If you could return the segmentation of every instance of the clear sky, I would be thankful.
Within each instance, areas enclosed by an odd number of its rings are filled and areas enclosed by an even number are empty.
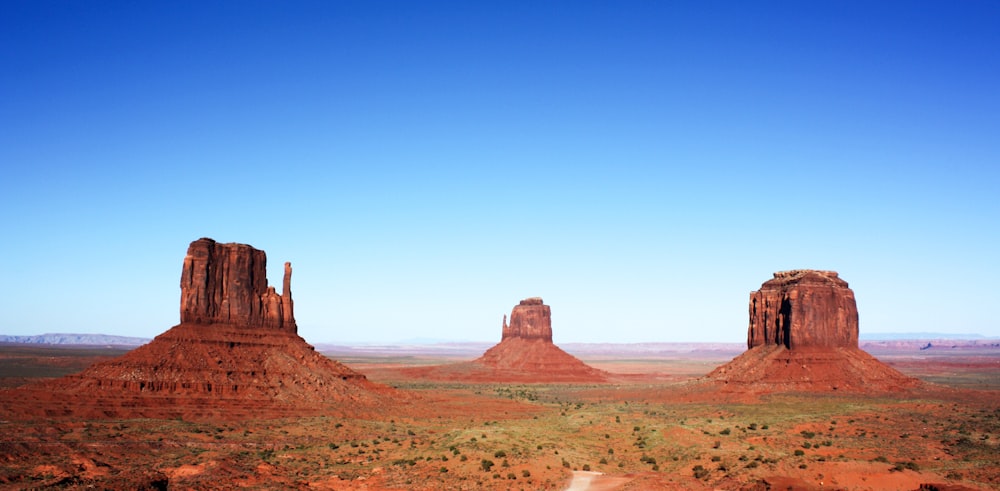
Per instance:
[[[856,292],[863,333],[924,331],[1000,335],[1000,3],[993,1],[589,2],[585,1],[91,2],[27,0],[0,2],[0,269],[0,334],[79,332],[153,337],[178,322],[181,264],[189,242],[201,237],[250,244],[268,252],[270,283],[280,288],[282,262],[294,264],[293,289],[300,332],[310,342],[387,342],[417,338],[499,341],[502,317],[521,299],[540,295],[552,309],[555,342],[745,341],[748,294],[779,269],[836,269]]]

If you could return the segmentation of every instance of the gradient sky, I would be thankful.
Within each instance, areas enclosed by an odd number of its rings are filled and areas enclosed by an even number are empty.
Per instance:
[[[178,322],[181,264],[189,243],[200,237],[250,244],[268,252],[270,282],[280,288],[282,262],[291,260],[298,329],[308,342],[389,342],[416,338],[499,341],[502,316],[524,297],[541,296],[552,309],[555,342],[745,341],[748,295],[776,271],[801,268],[836,269],[856,293],[863,332],[1000,333],[1000,3],[992,1],[569,2],[86,2],[25,0],[0,2],[0,92],[1,334],[80,332],[153,337]]]

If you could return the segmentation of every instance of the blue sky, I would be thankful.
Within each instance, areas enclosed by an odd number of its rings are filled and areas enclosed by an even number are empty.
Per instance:
[[[299,332],[310,342],[386,342],[416,338],[499,340],[501,319],[522,298],[541,295],[552,308],[555,342],[745,341],[748,295],[775,271],[800,268],[836,269],[857,293],[862,333],[932,331],[1000,336],[1000,191],[1000,3],[984,1],[950,2],[148,2],[0,2],[0,211],[3,217],[0,333],[93,332],[152,337],[178,322],[180,266],[188,244],[201,236],[253,245],[268,252],[270,282],[280,287],[282,262],[291,260]]]

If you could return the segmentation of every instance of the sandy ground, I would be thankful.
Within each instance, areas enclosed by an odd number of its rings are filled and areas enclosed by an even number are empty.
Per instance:
[[[957,353],[907,361],[900,367],[943,384],[917,393],[839,394],[749,394],[746,399],[690,390],[683,381],[708,369],[704,358],[668,360],[603,360],[626,376],[606,384],[534,384],[438,382],[401,377],[399,366],[411,366],[412,360],[356,359],[373,381],[393,384],[414,397],[375,416],[350,418],[329,414],[276,418],[171,419],[50,416],[16,420],[0,412],[0,489],[62,487],[124,489],[161,484],[180,489],[211,489],[223,482],[245,487],[394,490],[495,490],[524,489],[609,491],[627,489],[738,489],[766,482],[772,489],[845,490],[917,489],[923,483],[945,484],[939,489],[1000,490],[1000,390],[1000,352],[986,360]],[[64,368],[85,365],[83,353],[59,352],[56,360],[34,348],[0,354],[0,387],[9,386],[48,367]]]
[[[607,476],[600,472],[590,471],[574,471],[572,481],[566,491],[610,491],[616,489],[620,486],[629,481],[630,479],[623,477],[613,477]]]

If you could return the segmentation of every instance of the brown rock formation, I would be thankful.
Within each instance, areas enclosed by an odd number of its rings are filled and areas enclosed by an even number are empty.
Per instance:
[[[532,297],[521,301],[511,312],[509,325],[504,321],[502,333],[502,341],[510,338],[537,339],[552,343],[551,314],[550,307],[544,304],[540,297]]]
[[[410,368],[401,370],[409,376],[439,380],[485,382],[603,382],[608,380],[608,373],[589,366],[552,343],[551,313],[549,306],[544,304],[540,297],[524,299],[512,309],[509,325],[504,317],[501,342],[487,350],[481,357],[470,362],[439,366]]]
[[[729,389],[745,391],[823,391],[884,392],[916,387],[921,383],[898,372],[858,348],[858,313],[853,292],[835,271],[795,270],[775,273],[774,278],[762,284],[761,289],[750,294],[748,338],[748,350],[728,363],[716,369],[707,376],[707,381],[723,383]]]
[[[266,285],[264,252],[242,244],[219,244],[210,239],[199,239],[190,245],[181,276],[181,323],[140,347],[116,359],[96,363],[78,374],[25,386],[3,396],[0,412],[15,417],[137,417],[203,419],[235,419],[279,417],[308,414],[364,415],[379,412],[380,408],[404,396],[390,388],[374,383],[345,366],[318,353],[297,334],[290,293],[291,266],[286,262],[282,296]]]
[[[266,253],[248,245],[235,243],[221,244],[209,238],[202,238],[191,243],[184,261],[181,279],[181,323],[214,324],[229,324],[250,328],[265,327],[297,332],[290,289],[291,265],[286,262],[282,294],[278,294],[273,287],[268,286],[266,276]]]
[[[835,271],[794,270],[774,273],[774,278],[764,283],[758,291],[751,293],[749,306],[750,322],[748,333],[748,348],[764,345],[783,345],[788,348],[813,346],[832,347],[858,347],[858,314],[854,295],[847,282],[839,278]]]

